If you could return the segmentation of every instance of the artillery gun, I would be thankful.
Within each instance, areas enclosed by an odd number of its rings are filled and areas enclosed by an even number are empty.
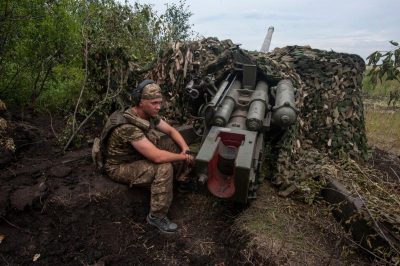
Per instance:
[[[199,177],[199,181],[207,186],[208,190],[217,197],[240,203],[245,203],[256,197],[256,191],[263,178],[261,171],[264,158],[264,153],[263,149],[265,136],[272,130],[284,130],[296,121],[298,111],[295,106],[295,89],[291,81],[287,79],[281,80],[275,84],[269,84],[262,75],[257,74],[257,65],[244,57],[237,51],[235,58],[234,67],[218,85],[216,92],[210,101],[201,107],[200,114],[204,117],[205,129],[200,149],[196,157],[196,171]]]
[[[318,50],[307,46],[289,46],[275,49],[269,53],[247,51],[239,49],[229,40],[219,41],[213,37],[198,41],[175,45],[149,76],[172,86],[165,86],[181,105],[180,116],[171,108],[172,119],[189,119],[193,126],[190,134],[195,139],[194,132],[199,133],[198,122],[203,120],[205,129],[199,151],[196,157],[196,171],[206,188],[215,196],[230,201],[245,203],[256,196],[257,187],[265,175],[272,179],[282,197],[295,193],[309,203],[321,197],[335,205],[333,214],[364,248],[376,250],[382,255],[382,250],[387,250],[388,257],[398,253],[399,227],[392,214],[398,215],[396,186],[388,183],[369,170],[360,174],[362,165],[350,158],[367,159],[368,151],[361,86],[366,63],[357,55]],[[364,198],[369,205],[361,204],[355,195]],[[367,210],[368,205],[372,207],[374,217]],[[382,194],[382,187],[391,192]],[[291,81],[296,85],[296,94]],[[374,182],[381,180],[379,186]],[[267,168],[273,171],[266,173]]]

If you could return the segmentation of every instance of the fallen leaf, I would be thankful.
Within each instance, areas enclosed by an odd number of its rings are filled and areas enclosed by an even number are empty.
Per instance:
[[[297,148],[301,149],[299,148],[301,148],[301,144],[299,139],[296,140]]]
[[[38,260],[40,258],[40,254],[35,254],[33,258],[33,260],[34,262]]]
[[[332,143],[332,140],[331,137],[328,141],[327,146],[330,147],[331,147]]]

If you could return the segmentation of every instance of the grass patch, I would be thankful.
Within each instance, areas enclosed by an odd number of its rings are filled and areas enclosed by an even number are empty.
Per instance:
[[[388,151],[397,155],[400,155],[400,110],[386,107],[386,103],[377,101],[369,102],[366,99],[365,104],[365,119],[367,136],[369,144],[378,148]]]
[[[378,84],[374,85],[373,84],[370,77],[368,76],[369,70],[366,70],[362,83],[362,87],[364,92],[365,93],[369,96],[374,96],[372,97],[380,96],[380,97],[384,96],[388,96],[390,91],[396,88],[400,88],[400,84],[398,81],[394,80],[385,80],[384,76],[382,82],[378,80]]]
[[[256,201],[252,202],[252,205],[235,220],[234,229],[240,235],[248,235],[251,240],[243,250],[244,255],[255,265],[330,265],[359,265],[365,263],[362,259],[353,255],[354,249],[348,245],[343,240],[343,236],[346,235],[341,227],[332,217],[330,213],[330,208],[322,202],[309,205],[290,198],[279,197],[274,188],[265,182],[260,188],[258,192],[259,195]]]

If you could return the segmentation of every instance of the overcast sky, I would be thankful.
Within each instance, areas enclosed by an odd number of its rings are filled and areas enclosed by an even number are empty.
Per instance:
[[[302,0],[194,0],[185,2],[193,14],[190,21],[194,25],[193,30],[205,37],[216,37],[220,40],[230,39],[235,43],[241,44],[243,49],[252,50],[260,50],[269,26],[273,26],[275,30],[272,39],[270,50],[276,47],[283,47],[289,45],[309,45],[313,48],[358,54],[365,59],[368,55],[377,50],[387,50],[391,48],[389,41],[394,40],[400,41],[400,0]],[[159,14],[164,12],[166,3],[178,3],[178,0],[139,0],[140,3],[152,4]],[[128,0],[132,5],[134,0]]]

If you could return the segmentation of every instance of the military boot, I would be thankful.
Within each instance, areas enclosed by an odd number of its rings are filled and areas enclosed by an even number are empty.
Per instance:
[[[169,220],[167,217],[161,218],[156,217],[149,214],[146,219],[149,224],[154,226],[158,228],[162,233],[171,234],[175,233],[177,230],[177,224],[174,223],[170,221]]]
[[[181,193],[196,192],[198,191],[197,184],[197,183],[192,180],[188,180],[190,181],[183,182],[179,182],[177,185],[177,190]]]

